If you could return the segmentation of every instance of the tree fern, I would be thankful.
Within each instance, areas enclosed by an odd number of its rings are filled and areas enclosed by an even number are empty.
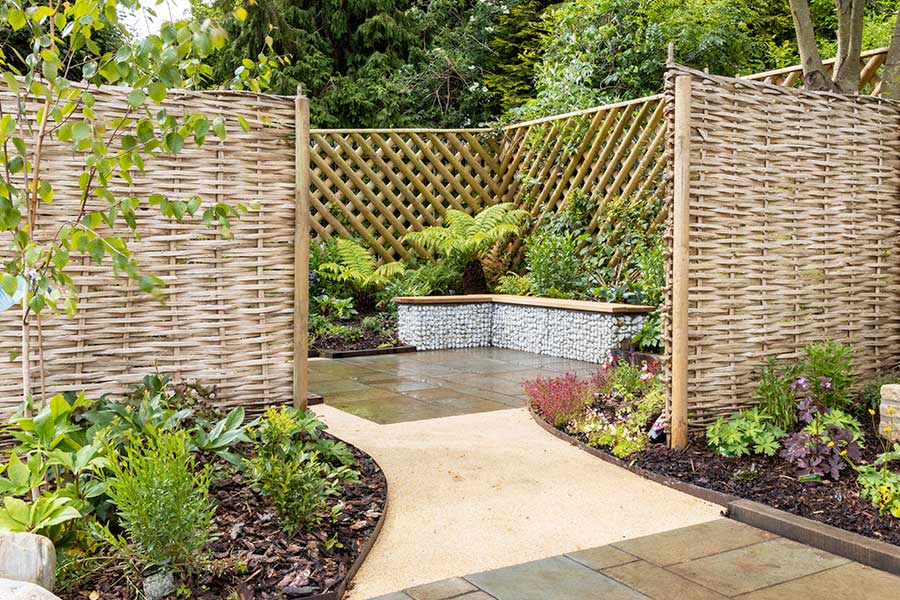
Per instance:
[[[448,258],[457,259],[463,264],[479,259],[495,245],[522,233],[522,228],[528,216],[527,210],[515,209],[513,203],[502,203],[486,208],[474,217],[464,212],[452,209],[446,211],[444,217],[445,227],[429,227],[417,232],[407,233],[406,239],[419,243],[425,248]]]
[[[388,263],[379,266],[370,252],[358,244],[347,239],[337,239],[337,249],[339,262],[331,262],[320,265],[319,270],[333,277],[337,280],[348,283],[357,293],[375,292],[384,287],[392,280],[401,275],[405,269],[404,265],[398,262]]]

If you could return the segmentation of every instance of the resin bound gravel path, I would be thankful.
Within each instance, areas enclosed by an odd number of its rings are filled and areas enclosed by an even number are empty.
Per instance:
[[[600,460],[544,432],[523,408],[380,425],[326,405],[314,409],[328,423],[330,432],[370,453],[387,474],[389,493],[387,520],[375,546],[356,577],[349,599],[363,599],[460,574],[487,570],[708,521],[719,517],[720,508],[637,476]]]

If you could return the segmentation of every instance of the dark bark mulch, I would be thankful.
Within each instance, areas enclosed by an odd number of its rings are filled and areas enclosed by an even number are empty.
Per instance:
[[[369,456],[351,446],[358,464],[361,482],[347,486],[341,500],[345,506],[336,524],[326,519],[316,531],[298,531],[288,537],[279,526],[276,514],[266,499],[246,485],[238,473],[213,481],[209,492],[219,506],[212,524],[219,537],[209,544],[210,570],[182,583],[191,590],[191,598],[206,600],[233,598],[244,600],[266,600],[307,597],[334,591],[344,579],[363,546],[372,534],[385,508],[386,496],[386,481],[383,473]],[[118,569],[113,567],[65,592],[64,599],[87,599],[96,590],[104,600],[130,600],[135,597]],[[328,542],[335,538],[340,545],[327,548]]]
[[[665,444],[651,444],[648,449],[627,459],[640,468],[712,490],[762,503],[778,509],[900,546],[900,520],[890,515],[879,515],[878,511],[866,498],[860,498],[855,474],[848,469],[842,470],[840,480],[811,483],[800,481],[793,466],[777,455],[772,457],[760,456],[732,458],[723,457],[707,446],[704,433],[695,433],[690,436],[689,446],[682,450],[669,449]],[[870,423],[864,423],[865,439],[863,461],[872,462],[883,449]],[[588,445],[587,435],[569,433],[566,425],[556,428]],[[599,401],[594,406],[601,409],[602,405]],[[609,415],[607,407],[602,408]]]
[[[381,331],[375,332],[362,328],[362,320],[367,316],[382,316],[377,313],[369,315],[359,315],[351,319],[338,322],[343,326],[353,327],[359,331],[360,335],[359,339],[349,339],[346,335],[336,334],[323,334],[316,339],[309,349],[311,355],[323,350],[341,351],[358,350],[364,350],[399,345],[396,318],[392,317],[384,317],[386,327]]]
[[[635,465],[645,469],[703,487],[769,505],[775,508],[900,546],[900,520],[890,515],[882,516],[868,500],[860,498],[855,473],[847,469],[842,471],[840,480],[809,483],[799,481],[794,468],[782,458],[761,456],[733,458],[722,457],[706,446],[704,434],[693,434],[687,449],[674,450],[661,445],[653,445],[637,457]],[[866,436],[866,447],[863,452],[865,461],[869,462],[876,457],[881,447],[870,427]]]

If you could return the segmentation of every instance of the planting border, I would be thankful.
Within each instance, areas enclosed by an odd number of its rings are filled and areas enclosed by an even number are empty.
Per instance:
[[[705,488],[647,470],[618,458],[600,449],[592,447],[552,426],[533,410],[529,409],[529,413],[537,424],[556,437],[573,445],[600,459],[645,478],[706,501],[722,506],[724,516],[774,534],[893,574],[900,575],[900,547],[794,514],[757,502]]]
[[[335,590],[303,598],[302,600],[341,600],[345,594],[349,585],[367,558],[377,539],[382,529],[388,510],[390,493],[389,484],[386,473],[377,460],[364,450],[341,439],[346,444],[355,448],[366,455],[376,466],[385,478],[385,499],[382,512],[371,534],[361,547],[358,555],[348,570],[347,575]]]

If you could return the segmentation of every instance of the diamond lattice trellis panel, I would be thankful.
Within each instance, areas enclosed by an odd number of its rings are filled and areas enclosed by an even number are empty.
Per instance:
[[[539,227],[562,207],[568,194],[577,189],[591,197],[598,208],[588,232],[594,234],[600,224],[604,205],[613,200],[631,202],[657,193],[664,167],[663,149],[665,137],[664,101],[662,96],[654,96],[510,126],[505,129],[500,158],[502,199],[530,211],[535,229]]]
[[[450,208],[473,213],[498,201],[499,190],[496,135],[489,130],[311,130],[311,225],[313,233],[323,239],[335,237],[357,238],[373,250],[382,261],[408,259],[416,254],[427,255],[424,250],[403,239],[405,234],[430,225],[440,224],[445,211]]]

